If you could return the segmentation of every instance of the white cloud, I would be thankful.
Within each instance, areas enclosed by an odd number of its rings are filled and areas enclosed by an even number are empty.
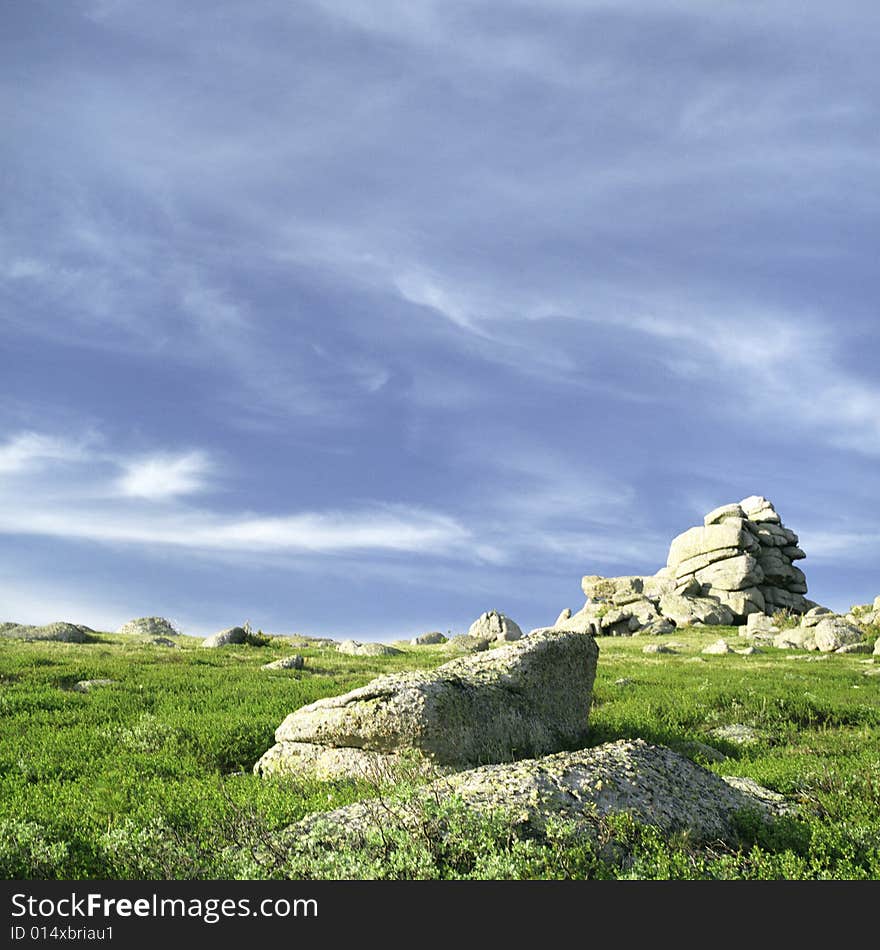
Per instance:
[[[47,463],[55,461],[74,461],[84,458],[84,445],[80,442],[75,442],[34,432],[22,432],[12,437],[4,444],[0,445],[0,474],[22,473],[44,468]]]
[[[167,499],[204,490],[206,481],[213,468],[205,453],[194,451],[181,455],[157,454],[124,461],[125,472],[117,483],[120,492],[128,497],[156,500]]]

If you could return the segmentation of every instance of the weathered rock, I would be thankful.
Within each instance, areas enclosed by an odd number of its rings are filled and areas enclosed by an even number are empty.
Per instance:
[[[518,625],[508,617],[495,610],[484,613],[471,625],[467,635],[478,638],[485,638],[494,642],[512,642],[520,639],[523,635],[522,631]]]
[[[396,755],[410,750],[439,765],[463,769],[482,762],[499,762],[568,748],[584,743],[599,647],[591,635],[553,630],[537,634],[488,652],[455,659],[431,671],[415,671],[380,676],[365,687],[307,705],[288,716],[275,733],[277,745],[254,766],[257,773],[300,770],[305,759],[313,761],[317,756],[300,748],[304,744]]]
[[[806,627],[816,626],[822,619],[833,616],[833,612],[824,607],[816,607],[809,610],[802,616],[800,621],[801,625]]]
[[[730,645],[722,637],[716,641],[708,645],[701,651],[703,654],[716,655],[722,655],[732,652]]]
[[[178,644],[172,639],[165,637],[155,637],[147,641],[148,645],[166,647],[177,648]]]
[[[763,496],[752,495],[738,503],[750,521],[758,523],[770,523],[781,524],[781,519],[771,503]]]
[[[817,649],[813,629],[809,628],[798,627],[793,629],[784,630],[774,636],[772,646],[782,649],[794,649],[813,650]]]
[[[715,737],[739,744],[746,744],[758,741],[761,737],[754,728],[745,724],[739,723],[735,723],[717,727],[711,730],[710,734]]]
[[[353,640],[345,640],[336,645],[336,651],[347,655],[360,656],[387,656],[400,655],[403,651],[384,643],[372,642],[361,642]]]
[[[855,642],[853,643],[845,644],[833,651],[838,654],[870,654],[872,651],[872,647],[870,643],[862,642]]]
[[[104,687],[112,685],[116,682],[115,680],[103,678],[80,680],[72,686],[72,690],[76,692],[87,693],[96,688]]]
[[[662,617],[647,623],[632,635],[645,636],[651,636],[664,635],[670,633],[676,629],[676,625],[674,621],[668,618]]]
[[[847,644],[858,643],[862,642],[862,631],[858,628],[837,617],[822,619],[812,630],[813,637],[817,648],[820,652],[827,653],[835,651]]]
[[[766,610],[766,600],[760,588],[749,588],[739,591],[712,590],[713,595],[717,597],[724,605],[728,607],[734,616],[734,623],[738,619],[746,619],[751,613],[762,612]]]
[[[676,537],[671,544],[666,566],[677,571],[678,566],[689,559],[714,551],[725,549],[735,549],[740,551],[749,552],[758,549],[758,544],[750,533],[737,525],[729,524],[717,524],[701,527],[694,527]]]
[[[761,612],[756,612],[751,614],[747,618],[745,628],[745,633],[749,636],[768,635],[780,632],[779,626],[775,624],[771,617]]]
[[[672,654],[676,652],[671,646],[664,644],[648,644],[642,648],[642,652],[646,654]]]
[[[762,652],[760,649],[754,646],[749,646],[743,649],[733,651],[739,655],[745,656],[758,654]]]
[[[875,641],[873,652],[873,655],[880,655],[880,637]]]
[[[119,628],[118,633],[128,635],[144,635],[153,637],[158,636],[167,637],[180,636],[179,632],[170,621],[161,617],[142,617],[130,621],[124,624]]]
[[[476,637],[465,634],[459,634],[451,638],[447,645],[454,650],[467,653],[483,652],[489,649],[490,643],[489,639],[482,637]]]
[[[639,740],[622,740],[588,749],[503,764],[487,765],[438,779],[417,792],[416,801],[433,802],[453,797],[472,811],[485,815],[510,814],[514,833],[529,837],[542,837],[550,818],[572,820],[583,835],[597,836],[600,818],[627,812],[639,823],[657,827],[663,834],[686,832],[693,842],[722,841],[735,846],[739,816],[746,810],[769,819],[792,808],[783,797],[748,780],[722,777],[671,750]],[[417,807],[378,807],[369,799],[302,820],[283,832],[274,846],[311,856],[319,847],[365,847],[391,820],[417,827],[422,811]]]
[[[415,637],[410,640],[411,645],[433,645],[442,644],[447,642],[447,637],[438,631],[433,631]]]
[[[74,643],[83,643],[89,640],[88,628],[73,624],[60,621],[41,626],[21,624],[12,624],[0,631],[0,636],[12,639],[16,639],[36,641],[50,641]]]
[[[739,504],[728,504],[715,509],[707,514],[704,518],[704,526],[723,523],[727,519],[733,518],[741,520],[747,518],[742,508]]]
[[[304,656],[295,653],[294,655],[286,657],[264,664],[261,668],[265,670],[277,670],[294,669],[298,670],[303,668],[304,664]]]
[[[242,644],[246,642],[247,638],[247,633],[245,629],[241,627],[233,627],[217,633],[204,639],[200,645],[204,648],[215,648],[233,644]]]
[[[715,562],[707,567],[695,572],[696,579],[703,585],[708,585],[714,589],[726,591],[743,591],[749,588],[753,588],[764,580],[764,574],[756,558],[748,554],[744,554]]]
[[[572,616],[572,612],[571,608],[566,607],[561,611],[556,620],[553,626],[560,627]]]
[[[688,597],[677,594],[667,594],[660,598],[659,609],[662,616],[672,620],[680,627],[690,625],[698,621],[702,623],[713,625],[731,625],[734,621],[734,616],[730,608],[720,603],[715,599],[699,597]]]
[[[555,629],[560,629],[596,635],[601,631],[601,621],[606,605],[598,603],[588,602],[582,609],[565,620],[560,624],[555,624]]]

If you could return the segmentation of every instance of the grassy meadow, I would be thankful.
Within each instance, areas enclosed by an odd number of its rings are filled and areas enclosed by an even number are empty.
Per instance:
[[[862,654],[821,656],[763,646],[758,655],[701,655],[701,648],[723,635],[735,646],[746,643],[733,628],[686,628],[659,638],[599,638],[600,656],[590,720],[592,744],[637,737],[673,748],[719,774],[746,776],[793,799],[797,811],[767,828],[743,816],[740,845],[698,847],[683,837],[672,841],[621,816],[602,830],[614,849],[601,848],[561,824],[546,841],[519,841],[503,814],[478,819],[462,812],[426,815],[420,836],[384,829],[375,846],[360,852],[286,856],[273,847],[274,833],[300,818],[379,792],[404,803],[411,778],[394,793],[363,782],[264,780],[252,775],[253,764],[273,742],[273,732],[287,714],[305,703],[362,685],[380,673],[439,665],[453,655],[448,648],[403,646],[400,657],[354,657],[276,637],[264,646],[240,645],[205,651],[194,638],[180,637],[178,649],[148,645],[143,638],[97,633],[88,644],[0,640],[0,876],[7,879],[382,878],[661,878],[880,879],[880,675],[880,663]],[[306,657],[303,670],[264,671],[262,664],[296,651]],[[749,727],[748,742],[714,734],[723,726]],[[85,678],[115,681],[82,694],[71,687]],[[673,654],[643,654],[647,642],[675,643]]]

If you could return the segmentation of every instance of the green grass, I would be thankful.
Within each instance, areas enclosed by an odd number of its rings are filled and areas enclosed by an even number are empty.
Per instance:
[[[441,647],[405,647],[401,657],[347,657],[329,649],[295,647],[307,658],[303,671],[262,671],[261,664],[294,651],[289,644],[231,646],[209,651],[183,636],[179,650],[148,646],[138,639],[102,633],[87,645],[0,640],[0,876],[25,878],[426,877],[880,878],[880,678],[863,675],[875,662],[864,655],[832,656],[821,662],[793,659],[798,653],[767,648],[759,655],[700,656],[700,648],[722,635],[737,642],[736,628],[681,629],[659,640],[680,644],[673,655],[643,655],[644,638],[602,638],[591,720],[590,744],[637,737],[669,746],[719,773],[747,776],[798,801],[799,813],[771,828],[746,826],[738,849],[699,849],[619,818],[607,823],[614,858],[562,825],[548,842],[518,841],[501,815],[478,819],[458,809],[425,817],[421,838],[387,828],[374,847],[359,854],[310,854],[261,860],[246,856],[272,840],[272,834],[300,818],[377,792],[365,783],[261,780],[250,772],[285,715],[306,703],[362,685],[380,673],[438,665],[451,655]],[[747,724],[757,738],[744,746],[713,735],[715,727]],[[115,684],[86,693],[71,691],[78,679],[110,678]],[[706,746],[728,757],[715,763]]]

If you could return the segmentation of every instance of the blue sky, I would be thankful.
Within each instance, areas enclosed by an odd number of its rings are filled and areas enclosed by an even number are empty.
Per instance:
[[[137,615],[164,614],[189,633],[206,634],[245,620],[268,631],[389,639],[433,629],[463,631],[484,609],[502,609],[528,630],[581,603],[581,574],[652,573],[664,563],[670,539],[714,507],[756,493],[768,496],[805,547],[809,596],[839,611],[880,594],[880,437],[878,212],[880,203],[880,8],[871,3],[544,0],[540,3],[406,0],[7,1],[0,4],[0,353],[0,618],[39,623],[63,618],[110,629]]]

